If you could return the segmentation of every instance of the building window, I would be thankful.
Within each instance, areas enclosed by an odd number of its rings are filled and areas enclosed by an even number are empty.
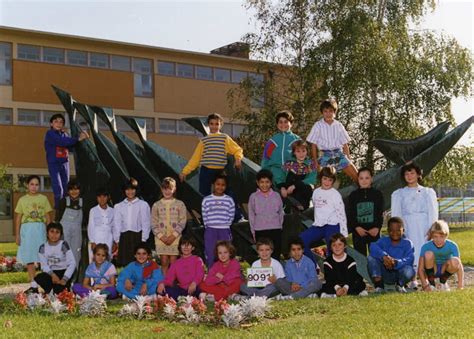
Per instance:
[[[126,123],[124,119],[123,119],[119,116],[117,116],[116,123],[117,130],[121,132],[128,132],[132,131],[132,128]]]
[[[11,43],[1,42],[0,43],[0,85],[11,85],[11,77],[12,57],[12,47]]]
[[[125,71],[130,71],[130,57],[114,55],[111,55],[111,69]]]
[[[174,76],[176,75],[175,70],[175,63],[170,62],[158,61],[158,74],[161,75]]]
[[[64,49],[47,47],[43,47],[43,61],[45,62],[52,63],[56,63],[63,64],[64,62]]]
[[[232,73],[232,83],[239,83],[244,80],[248,76],[247,72],[232,70],[231,75]]]
[[[12,123],[12,121],[13,113],[11,108],[0,108],[0,124],[5,125],[11,125]]]
[[[155,120],[154,118],[150,118],[146,117],[148,118],[144,118],[146,123],[146,131],[149,132],[154,133],[155,131]]]
[[[196,77],[197,79],[206,80],[213,80],[213,72],[211,67],[196,66]]]
[[[87,57],[87,52],[82,51],[68,50],[67,51],[67,64],[85,66],[87,66],[88,62]]]
[[[27,45],[18,44],[17,53],[18,60],[19,59],[30,60],[36,61],[40,61],[41,59],[41,47],[39,46]]]
[[[214,68],[214,79],[215,81],[226,82],[230,82],[230,70],[226,69]]]
[[[150,97],[152,96],[153,89],[152,82],[152,60],[135,58],[133,60],[134,82],[134,88],[135,96],[139,96]]]
[[[109,58],[107,54],[95,53],[90,53],[89,58],[89,66],[93,67],[102,68],[108,68],[109,66]]]
[[[189,64],[177,64],[177,76],[187,78],[194,78],[194,66]]]
[[[18,124],[20,125],[37,126],[41,125],[41,111],[36,110],[24,109],[18,109]]]
[[[196,130],[187,123],[185,121],[177,120],[177,128],[178,126],[177,132],[178,134],[187,135],[194,135],[196,134]]]
[[[159,133],[174,134],[176,134],[176,120],[172,119],[161,119],[160,117],[159,122]]]

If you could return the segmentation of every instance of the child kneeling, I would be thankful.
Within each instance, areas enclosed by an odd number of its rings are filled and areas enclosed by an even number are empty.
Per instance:
[[[73,254],[67,242],[61,239],[63,232],[63,226],[59,223],[51,223],[47,225],[47,242],[43,244],[39,247],[39,256],[42,272],[37,275],[34,280],[44,291],[47,295],[52,289],[55,294],[61,293],[65,289],[69,289],[71,283],[70,279],[74,273],[76,265]],[[37,288],[31,288],[29,291],[38,293]]]
[[[450,289],[447,281],[451,275],[457,273],[457,288],[462,289],[463,287],[464,273],[459,251],[457,244],[452,241],[447,239],[449,235],[449,228],[447,223],[441,219],[433,223],[428,233],[428,242],[423,245],[420,252],[419,264],[419,268],[418,272],[422,285],[424,291],[431,291],[437,288],[448,292]],[[440,285],[436,286],[435,278],[439,278]]]
[[[322,285],[317,276],[316,269],[314,262],[303,254],[304,248],[304,243],[300,238],[296,238],[290,241],[290,259],[286,262],[285,269],[286,277],[278,279],[275,283],[276,287],[283,296],[281,299],[295,299],[308,297],[311,294],[315,293],[321,289]]]
[[[92,291],[100,291],[100,293],[106,295],[108,300],[117,298],[117,292],[115,285],[117,272],[115,267],[112,263],[108,261],[109,253],[109,249],[106,244],[98,243],[93,250],[93,262],[89,264],[86,270],[84,279],[82,284],[76,282],[73,286],[73,292],[81,297],[85,297]]]
[[[128,298],[133,299],[140,295],[143,296],[156,294],[155,293],[158,283],[164,279],[160,268],[157,263],[151,260],[151,250],[146,243],[142,242],[137,245],[134,251],[136,260],[128,264],[118,276],[117,291]]]
[[[383,237],[377,241],[370,244],[370,254],[368,258],[368,268],[374,282],[375,292],[382,292],[384,289],[384,283],[392,284],[396,284],[396,289],[402,293],[406,292],[405,285],[412,280],[415,275],[415,271],[413,267],[414,257],[414,248],[412,242],[403,236],[404,232],[403,220],[398,217],[391,217],[388,222],[388,231],[389,237]]]

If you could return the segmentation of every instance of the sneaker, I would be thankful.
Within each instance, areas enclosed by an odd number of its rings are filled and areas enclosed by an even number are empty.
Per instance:
[[[215,302],[215,298],[214,295],[210,294],[207,295],[205,300],[208,302]]]
[[[280,295],[280,299],[278,300],[293,300],[294,298],[290,295]]]
[[[443,283],[440,283],[438,288],[440,291],[444,291],[446,292],[450,291],[450,288],[447,282]]]
[[[249,299],[249,297],[245,295],[235,294],[233,295],[231,300],[235,301],[239,301]]]
[[[29,288],[23,292],[26,294],[38,294],[39,292],[38,288],[31,287]]]
[[[321,298],[335,298],[337,297],[336,294],[328,294],[323,292],[321,295]]]
[[[381,294],[379,293],[383,293],[385,292],[384,288],[380,287],[376,287],[374,291],[376,293]]]
[[[418,286],[418,281],[414,280],[412,281],[410,281],[408,285],[408,288],[413,290],[417,290]]]
[[[202,291],[199,295],[199,299],[204,301],[206,299],[207,293],[203,292]]]
[[[313,293],[309,295],[308,294],[307,298],[312,298],[310,299],[318,298],[318,295],[315,293]]]
[[[407,293],[407,291],[405,287],[403,286],[396,285],[396,291],[400,293]]]
[[[360,295],[358,296],[364,297],[368,296],[368,292],[365,290],[364,290],[358,294]]]

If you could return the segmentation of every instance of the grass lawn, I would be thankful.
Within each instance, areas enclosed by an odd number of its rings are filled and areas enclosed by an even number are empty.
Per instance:
[[[273,302],[272,317],[244,329],[230,329],[213,325],[189,325],[153,320],[139,320],[119,318],[114,315],[121,306],[115,305],[109,308],[109,313],[104,319],[98,319],[65,314],[57,316],[16,311],[12,308],[11,303],[0,303],[0,326],[8,320],[12,321],[12,327],[2,329],[2,337],[10,338],[27,337],[53,337],[61,333],[61,337],[100,337],[109,338],[129,336],[133,337],[165,337],[169,338],[184,337],[272,337],[342,337],[346,338],[371,337],[472,337],[472,325],[474,321],[474,287],[459,291],[453,291],[449,293],[414,293],[402,295],[396,293],[363,298],[357,297],[345,297],[340,299],[306,300]]]

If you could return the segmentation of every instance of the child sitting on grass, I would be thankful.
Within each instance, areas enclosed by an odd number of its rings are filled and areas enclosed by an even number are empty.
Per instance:
[[[396,284],[396,290],[402,293],[406,293],[405,285],[415,276],[415,271],[413,267],[414,255],[414,248],[412,242],[404,237],[404,227],[402,219],[398,217],[391,217],[388,222],[388,237],[383,237],[370,245],[370,254],[368,258],[368,268],[374,282],[375,292],[384,292],[384,283],[392,284]]]
[[[464,272],[457,243],[447,239],[449,235],[449,226],[444,220],[438,220],[433,223],[428,233],[428,239],[430,240],[421,247],[418,272],[422,285],[424,291],[434,291],[438,286],[438,290],[447,291],[451,290],[447,282],[450,276],[457,273],[457,288],[463,289]],[[436,286],[436,278],[439,278],[439,285]]]

